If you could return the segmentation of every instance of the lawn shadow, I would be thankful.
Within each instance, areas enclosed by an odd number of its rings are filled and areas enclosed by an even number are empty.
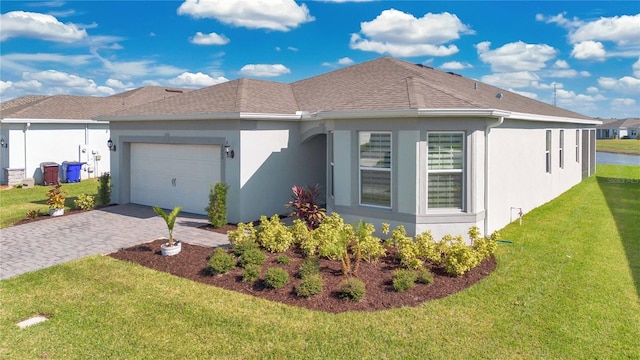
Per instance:
[[[640,227],[637,220],[640,219],[640,179],[630,179],[603,177],[597,177],[598,184],[606,200],[609,209],[615,221],[627,258],[638,296],[640,297]]]

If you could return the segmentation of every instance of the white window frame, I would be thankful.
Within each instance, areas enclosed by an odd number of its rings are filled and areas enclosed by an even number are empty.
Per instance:
[[[551,173],[552,165],[551,153],[552,143],[552,134],[551,130],[546,130],[545,135],[545,153],[546,161],[545,159],[546,169],[546,173]]]
[[[561,129],[559,132],[559,167],[562,169],[564,169],[564,130]]]
[[[465,173],[467,165],[466,162],[466,133],[463,131],[428,131],[426,134],[427,143],[426,150],[426,162],[427,160],[426,169],[426,205],[428,211],[449,211],[453,210],[464,211],[466,199],[466,180]],[[460,134],[462,141],[462,169],[429,169],[429,134]],[[455,174],[461,174],[460,202],[459,207],[451,207],[447,208],[437,207],[429,207],[429,178],[431,174]]]
[[[359,131],[357,136],[358,136],[357,142],[358,148],[358,163],[359,205],[384,209],[391,209],[393,201],[393,178],[392,173],[393,163],[392,159],[393,149],[393,135],[391,131]],[[389,168],[377,167],[367,167],[361,165],[361,156],[360,143],[362,134],[389,134]],[[370,171],[389,172],[389,202],[388,206],[377,204],[367,203],[363,203],[362,198],[362,171]]]

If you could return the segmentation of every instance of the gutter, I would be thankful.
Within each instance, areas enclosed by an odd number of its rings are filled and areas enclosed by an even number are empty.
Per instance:
[[[179,120],[183,121],[188,120],[256,120],[289,121],[300,121],[309,117],[309,112],[298,111],[294,114],[253,113],[241,112],[211,113],[191,114],[170,114],[148,115],[102,116],[93,118],[98,121],[119,122],[140,121],[170,121]]]
[[[502,125],[504,121],[504,116],[499,116],[496,122],[491,123],[486,126],[485,131],[485,158],[484,165],[485,163],[484,174],[484,206],[485,210],[484,223],[484,232],[485,236],[487,236],[489,221],[489,157],[489,134],[491,129]]]

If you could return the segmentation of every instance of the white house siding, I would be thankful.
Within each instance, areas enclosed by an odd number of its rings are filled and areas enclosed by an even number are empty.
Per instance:
[[[1,124],[2,134],[8,144],[7,148],[2,150],[2,156],[0,156],[0,168],[25,168],[25,177],[35,179],[36,183],[40,183],[42,179],[40,164],[44,162],[54,162],[60,165],[65,161],[79,161],[88,163],[81,173],[82,179],[99,176],[101,172],[110,172],[110,164],[107,145],[109,137],[108,124],[66,123],[55,123],[55,120],[41,120],[37,122],[14,122]],[[0,183],[6,183],[4,171],[1,171]],[[103,155],[99,162],[94,159],[97,154]],[[81,153],[81,147],[88,149],[88,153]],[[62,166],[60,166],[60,178],[63,179]]]
[[[201,144],[221,145],[221,180],[230,186],[227,197],[228,220],[232,223],[254,221],[262,215],[285,214],[290,211],[283,206],[291,199],[291,189],[292,185],[324,184],[325,172],[325,135],[320,135],[301,143],[297,122],[271,121],[265,122],[230,120],[185,121],[171,121],[111,122],[111,138],[117,146],[117,151],[111,153],[113,167],[112,178],[112,203],[130,203],[130,143]],[[228,144],[234,154],[234,158],[226,157],[224,153],[224,144]],[[204,199],[208,199],[208,191],[201,194]],[[205,213],[203,208],[199,213]]]
[[[576,163],[576,127],[569,125],[548,124],[517,121],[506,121],[502,126],[491,129],[489,137],[489,171],[488,232],[500,229],[512,220],[518,220],[519,207],[525,213],[553,199],[581,181],[581,159]],[[551,130],[551,172],[547,174],[545,153],[546,143],[546,130]],[[559,159],[559,133],[564,128],[564,168],[560,168]]]

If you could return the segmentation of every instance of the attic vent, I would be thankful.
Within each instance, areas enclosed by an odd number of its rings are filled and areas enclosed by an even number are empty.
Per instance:
[[[425,65],[417,63],[417,64],[414,65],[418,65],[416,66],[429,69],[433,69],[434,68],[426,65]]]
[[[496,97],[499,99],[502,99],[504,95],[501,93],[497,93]]]
[[[165,89],[166,92],[179,93],[183,93],[183,91],[182,90],[172,89]]]
[[[453,72],[447,72],[448,74],[456,76],[461,77],[461,75]]]

